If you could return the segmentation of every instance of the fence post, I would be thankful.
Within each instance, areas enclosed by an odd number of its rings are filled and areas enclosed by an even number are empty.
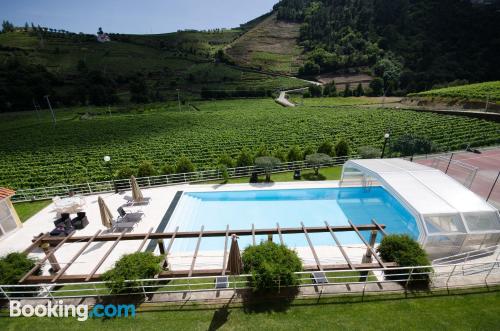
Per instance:
[[[3,292],[3,294],[10,302],[10,298],[4,290],[2,286],[0,286],[0,290],[2,294]]]
[[[490,269],[485,277],[484,282],[485,280],[485,285],[488,285],[487,280],[487,279],[491,273],[497,263],[498,262],[493,262],[492,265],[491,269]]]
[[[449,273],[449,277],[448,277],[446,282],[446,286],[448,289],[448,285],[449,281],[451,278],[453,274],[454,273],[457,266],[458,265],[454,265],[454,266],[450,274]]]
[[[454,155],[453,151],[450,156],[450,157],[447,167],[445,171],[446,174],[448,170],[452,161],[452,159]]]
[[[88,190],[89,188],[89,193],[92,194],[92,190],[89,182],[87,182]]]
[[[486,199],[486,201],[488,201],[493,191],[500,176],[500,171],[499,171],[495,180],[492,186]]]
[[[405,289],[407,288],[409,283],[414,270],[414,267],[412,267],[412,268],[408,274],[408,277],[405,285]]]

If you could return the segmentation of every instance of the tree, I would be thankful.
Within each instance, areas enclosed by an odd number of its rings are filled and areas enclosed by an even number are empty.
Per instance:
[[[14,25],[10,22],[7,20],[3,20],[2,25],[2,32],[13,32],[14,30]]]
[[[322,87],[318,85],[310,85],[308,89],[311,96],[312,97],[321,97],[323,93]]]
[[[303,151],[303,160],[305,160],[306,156],[312,154],[316,153],[317,149],[312,146],[308,145],[310,146],[306,146]]]
[[[332,159],[329,155],[321,153],[317,153],[306,156],[306,162],[313,167],[316,176],[320,175],[319,174],[319,170],[322,165],[329,163],[331,163]]]
[[[228,168],[233,168],[235,163],[234,159],[230,156],[228,154],[224,154],[220,156],[218,161],[218,165],[223,165]]]
[[[334,150],[334,146],[332,142],[328,141],[324,141],[318,148],[316,153],[325,154],[332,157],[336,155]]]
[[[240,153],[236,161],[236,166],[239,167],[245,167],[253,165],[254,162],[253,157],[250,151],[245,147],[240,151]]]
[[[131,176],[136,174],[135,173],[129,166],[124,166],[117,171],[116,176],[117,179],[127,179],[131,177]]]
[[[344,139],[340,139],[336,144],[334,149],[335,153],[336,156],[340,157],[344,157],[349,155],[350,151],[349,143]]]
[[[329,83],[324,85],[323,95],[326,96],[335,97],[338,95],[337,92],[336,86],[334,81],[333,80]]]
[[[376,77],[370,82],[369,86],[371,90],[371,94],[374,96],[382,96],[384,93],[384,83],[382,78],[378,77]]]
[[[270,182],[271,180],[271,174],[273,169],[281,163],[281,162],[278,158],[274,157],[266,156],[262,156],[264,157],[257,157],[255,160],[255,166],[264,170],[266,175],[266,182]]]
[[[345,86],[345,88],[343,94],[344,97],[348,97],[352,96],[352,92],[350,88],[350,84],[348,82]]]
[[[298,146],[292,146],[288,152],[287,157],[287,161],[290,162],[299,161],[303,160],[303,157],[302,152]]]
[[[355,91],[355,96],[359,97],[364,95],[364,91],[363,87],[361,83],[359,83]]]
[[[162,175],[167,175],[174,174],[175,172],[175,167],[169,164],[166,164],[162,166],[161,170],[160,170]]]
[[[261,144],[257,150],[255,154],[255,157],[268,156],[272,155],[271,154],[266,146],[267,145]]]
[[[274,150],[272,154],[272,156],[273,156],[279,159],[280,161],[285,162],[287,159],[287,153],[281,148],[277,148],[279,149]]]
[[[149,93],[147,84],[145,79],[143,75],[138,74],[131,80],[130,85],[130,91],[131,95],[130,97],[130,101],[136,103],[147,103],[149,100]]]
[[[176,173],[190,173],[195,171],[195,168],[193,164],[189,158],[185,156],[181,156],[177,161],[176,166]]]
[[[404,134],[392,142],[391,146],[391,150],[399,153],[404,156],[409,156],[413,157],[413,155],[418,154],[427,154],[431,152],[433,148],[432,142],[426,138],[411,134]]]
[[[138,170],[138,177],[147,177],[155,175],[156,172],[151,162],[149,161],[144,161],[139,165]]]

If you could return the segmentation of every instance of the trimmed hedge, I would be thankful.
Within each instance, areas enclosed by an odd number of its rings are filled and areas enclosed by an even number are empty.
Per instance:
[[[36,265],[36,260],[29,258],[25,253],[12,252],[0,258],[0,285],[18,285],[19,280]],[[40,289],[37,287],[18,287],[12,288],[5,289],[5,291],[12,292],[35,291]],[[33,296],[37,293],[18,293],[14,294],[10,293],[9,295],[18,297],[29,296]],[[39,269],[33,274],[40,275],[41,273],[41,269]],[[0,293],[0,297],[4,296]]]
[[[110,289],[112,293],[126,293],[139,291],[139,289],[132,287],[140,286],[140,282],[136,282],[133,280],[152,278],[161,271],[160,263],[164,257],[160,256],[156,256],[151,252],[140,252],[122,256],[115,264],[114,268],[107,271],[103,274],[103,280],[106,281],[106,286]],[[129,280],[134,281],[126,283],[125,280]]]
[[[381,258],[386,262],[396,262],[400,267],[421,266],[431,265],[427,255],[419,243],[406,234],[404,235],[395,234],[384,237],[377,250]],[[429,268],[418,268],[414,270],[410,280],[409,285],[421,285],[428,286],[430,279],[427,274],[421,275],[417,273],[428,272],[432,270]],[[405,276],[390,276],[394,274],[403,273],[401,270],[391,271],[389,270],[384,272],[387,279],[400,279]]]
[[[246,247],[242,256],[244,271],[252,274],[251,279],[251,284],[256,291],[267,290],[276,290],[280,287],[286,287],[298,285],[298,277],[293,273],[302,271],[302,262],[295,251],[290,249],[284,245],[279,245],[272,242],[261,242],[259,245]]]

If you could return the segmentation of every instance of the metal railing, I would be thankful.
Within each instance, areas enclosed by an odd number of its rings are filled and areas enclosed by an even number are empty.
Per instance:
[[[131,184],[130,179],[118,179],[113,181],[91,182],[76,184],[59,185],[50,187],[45,187],[30,189],[19,189],[11,199],[15,202],[50,199],[56,196],[63,196],[67,195],[71,192],[75,194],[88,195],[115,191],[115,184],[117,189],[122,191],[131,189]],[[223,179],[223,169],[214,169],[210,170],[155,176],[137,178],[138,185],[144,188],[179,184],[196,183],[219,180]],[[253,166],[229,168],[226,170],[229,178],[247,177],[256,171],[260,176],[265,173],[263,169]],[[312,167],[307,161],[296,161],[294,162],[284,162],[274,168],[273,173],[287,172],[299,169],[311,169]],[[333,157],[331,162],[323,163],[320,167],[326,167],[342,165],[350,158],[358,158],[354,155],[349,157]]]
[[[432,264],[440,265],[461,263],[465,263],[472,260],[489,256],[497,254],[496,259],[497,261],[500,256],[500,248],[500,245],[490,246],[467,252],[452,255],[432,260]]]
[[[298,279],[298,288],[302,289],[303,295],[307,295],[307,288],[314,287],[321,287],[321,292],[326,293],[335,286],[334,294],[346,294],[363,295],[369,292],[403,291],[413,282],[428,279],[431,289],[468,287],[500,284],[500,261],[494,260],[488,262],[390,268],[366,269],[326,271],[311,271],[295,273]],[[185,277],[144,279],[125,282],[128,290],[115,294],[106,286],[106,282],[92,282],[64,284],[0,285],[0,296],[10,300],[18,300],[49,299],[53,300],[77,298],[100,298],[108,296],[125,296],[133,294],[143,294],[150,302],[161,301],[172,301],[166,297],[158,298],[165,294],[244,290],[252,289],[249,275],[227,276],[225,288],[216,288],[218,276]],[[275,287],[279,290],[286,287],[281,285],[280,279],[275,279]],[[321,284],[312,280],[318,279],[318,272],[323,280]],[[390,285],[384,288],[384,284]]]

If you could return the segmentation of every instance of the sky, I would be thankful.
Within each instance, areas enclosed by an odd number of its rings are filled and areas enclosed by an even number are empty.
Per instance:
[[[0,20],[9,20],[17,26],[23,26],[25,22],[57,29],[62,29],[74,32],[96,33],[99,26],[106,32],[143,34],[172,32],[182,29],[195,29],[199,30],[217,28],[227,28],[236,27],[271,10],[273,5],[279,0],[99,0],[0,0]]]

